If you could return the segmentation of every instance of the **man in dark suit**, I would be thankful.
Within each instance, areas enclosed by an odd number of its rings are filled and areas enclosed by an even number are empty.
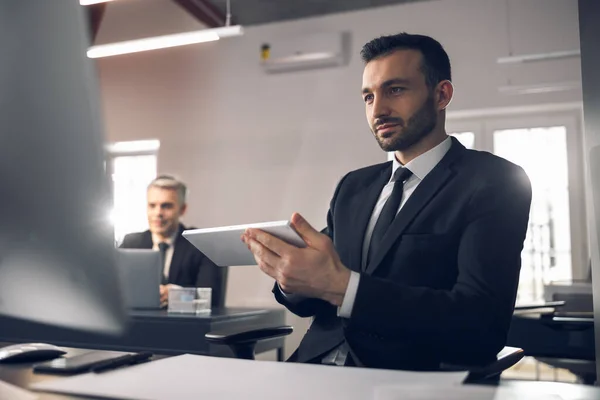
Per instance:
[[[213,303],[220,297],[225,284],[225,278],[224,269],[217,266],[181,235],[186,228],[179,220],[185,213],[187,208],[186,199],[186,185],[170,176],[163,175],[157,178],[149,184],[147,192],[147,211],[149,230],[126,235],[120,247],[125,248],[152,249],[159,250],[163,256],[163,282],[160,286],[161,303],[167,301],[169,288],[175,285],[185,287],[211,287]]]
[[[474,365],[489,363],[504,346],[516,297],[523,244],[527,227],[531,196],[529,179],[521,168],[489,153],[469,150],[445,133],[445,109],[453,97],[449,59],[441,44],[428,36],[402,34],[372,40],[363,47],[361,54],[365,63],[362,92],[369,124],[377,142],[385,152],[394,151],[395,160],[352,171],[343,177],[334,192],[327,218],[327,234],[317,232],[298,214],[292,215],[292,224],[307,243],[307,248],[297,248],[259,230],[249,229],[242,236],[262,270],[277,281],[274,291],[277,300],[298,316],[315,318],[291,360],[301,362],[399,369],[437,369],[441,363]]]

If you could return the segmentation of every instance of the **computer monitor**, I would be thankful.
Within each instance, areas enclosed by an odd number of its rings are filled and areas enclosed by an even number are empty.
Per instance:
[[[90,41],[83,8],[75,0],[45,1],[0,0],[0,158],[1,205],[0,210],[0,314],[60,326],[106,333],[118,333],[123,329],[126,317],[115,260],[113,231],[108,219],[111,200],[109,183],[104,172],[104,145],[96,70],[85,54]]]
[[[596,363],[596,381],[600,383],[600,77],[598,73],[600,66],[600,51],[598,47],[598,38],[600,34],[600,26],[597,21],[600,14],[600,2],[591,0],[579,0],[578,5],[581,64],[584,117],[584,135],[583,146],[587,156],[587,163],[590,179],[586,182],[589,189],[587,200],[588,222],[589,231],[591,240],[589,244],[591,260],[594,312]]]

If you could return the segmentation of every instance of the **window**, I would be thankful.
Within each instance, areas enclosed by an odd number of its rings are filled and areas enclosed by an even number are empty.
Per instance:
[[[120,243],[126,234],[146,230],[148,226],[146,215],[146,193],[147,185],[157,176],[157,155],[160,144],[157,139],[147,141],[121,142],[109,146],[108,150],[109,156],[107,171],[110,175],[113,183],[113,198],[114,203],[111,216],[114,226],[116,243]]]
[[[447,125],[448,132],[457,132],[456,136],[464,145],[464,132],[472,133],[474,149],[491,152],[521,166],[528,175],[532,185],[532,201],[529,223],[522,256],[522,264],[517,302],[526,303],[544,300],[544,285],[552,281],[582,279],[587,276],[589,262],[585,213],[580,112],[575,106],[573,110],[563,110],[548,112],[541,110],[529,113],[519,112],[508,114],[497,113],[499,116],[449,117]]]
[[[458,139],[465,147],[494,153],[522,167],[528,175],[532,184],[532,202],[529,223],[522,256],[522,264],[517,302],[526,303],[544,300],[544,285],[553,281],[586,279],[589,273],[589,260],[584,194],[581,118],[580,106],[576,105],[571,108],[545,111],[537,106],[533,112],[526,109],[493,110],[494,116],[480,113],[469,115],[465,113],[448,114],[447,132]],[[388,160],[393,160],[393,153],[388,153]]]
[[[528,230],[523,250],[520,289],[519,297],[533,301],[541,300],[543,296],[543,284],[549,281],[571,280],[572,274],[569,192],[566,132],[566,126],[545,127],[499,130],[493,132],[494,153],[521,166],[528,175],[532,185],[532,200]]]

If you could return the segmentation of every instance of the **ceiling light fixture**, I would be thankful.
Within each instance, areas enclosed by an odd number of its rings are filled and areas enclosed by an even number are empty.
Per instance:
[[[114,0],[80,0],[80,5],[82,5],[86,6],[95,4],[109,2]]]
[[[127,41],[91,46],[86,53],[89,58],[98,58],[153,50],[207,42],[214,41],[224,38],[243,35],[243,29],[241,25],[230,26],[231,15],[230,10],[230,0],[227,0],[226,26],[189,32],[166,35]],[[90,2],[95,0],[86,0]]]
[[[580,57],[580,50],[571,50],[567,51],[560,51],[544,53],[532,54],[518,55],[514,56],[500,57],[496,60],[498,64],[505,64],[522,63],[542,61],[562,59],[576,57]]]
[[[502,94],[509,95],[538,94],[543,94],[547,93],[565,91],[579,89],[581,88],[581,82],[575,81],[566,81],[562,82],[539,84],[502,86],[498,88],[498,92]]]
[[[88,58],[96,58],[112,56],[152,50],[179,46],[214,41],[227,37],[243,35],[243,30],[240,25],[232,26],[182,33],[154,37],[93,46],[88,49],[87,54]]]

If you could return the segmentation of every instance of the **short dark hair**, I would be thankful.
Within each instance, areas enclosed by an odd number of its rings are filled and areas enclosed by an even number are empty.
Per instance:
[[[384,36],[374,39],[364,45],[361,51],[361,57],[366,64],[375,59],[389,54],[397,50],[408,49],[417,50],[422,53],[423,60],[421,70],[425,76],[426,84],[431,88],[435,87],[438,83],[444,80],[451,80],[451,67],[449,57],[441,44],[433,38],[424,35],[410,34],[404,32],[394,35]]]

